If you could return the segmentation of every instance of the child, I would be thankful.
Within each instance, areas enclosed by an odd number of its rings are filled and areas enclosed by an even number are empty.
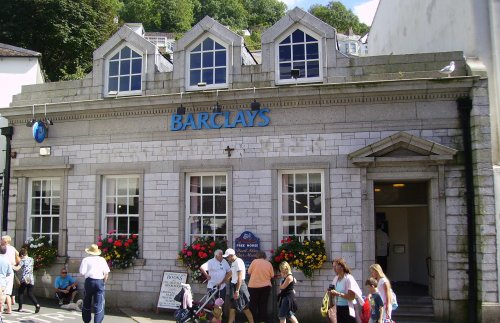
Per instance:
[[[34,280],[33,270],[34,266],[34,262],[33,258],[29,257],[26,248],[20,248],[19,255],[21,259],[18,266],[14,266],[16,270],[20,270],[21,275],[20,284],[18,291],[18,303],[19,307],[17,311],[21,312],[22,310],[24,294],[24,290],[27,289],[28,293],[28,296],[35,306],[36,308],[34,313],[38,313],[40,310],[40,306],[37,300],[33,294]]]
[[[372,294],[368,296],[371,306],[371,314],[369,323],[384,323],[383,316],[383,310],[384,304],[382,299],[377,290],[377,282],[374,278],[370,277],[370,278],[366,280],[365,285],[368,286],[370,294]]]

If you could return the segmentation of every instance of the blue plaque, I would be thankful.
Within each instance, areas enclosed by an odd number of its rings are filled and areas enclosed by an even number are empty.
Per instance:
[[[256,254],[260,249],[260,239],[256,237],[253,233],[249,231],[244,231],[235,241],[235,247],[236,255],[244,261],[246,268],[248,268],[251,262],[256,258]]]
[[[37,143],[42,143],[46,137],[47,133],[47,128],[44,122],[40,121],[36,121],[38,122],[35,122],[32,128],[33,133],[33,137]]]

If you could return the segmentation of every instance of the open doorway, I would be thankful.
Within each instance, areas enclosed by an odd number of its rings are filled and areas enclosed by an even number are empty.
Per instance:
[[[429,235],[428,182],[416,182],[400,181],[382,182],[374,182],[374,192],[376,236],[376,258],[383,268],[386,261],[386,274],[393,283],[393,287],[398,295],[419,296],[429,295],[429,272],[430,260]],[[388,237],[389,244],[385,243]]]

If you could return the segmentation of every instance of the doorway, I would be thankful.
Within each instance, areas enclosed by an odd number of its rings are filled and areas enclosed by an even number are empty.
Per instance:
[[[431,255],[429,244],[429,218],[428,195],[428,182],[395,181],[387,182],[374,182],[374,201],[376,237],[376,251],[379,262],[384,262],[384,250],[386,257],[386,273],[393,284],[393,288],[398,295],[419,296],[429,296],[430,265]],[[387,235],[389,242],[384,249],[385,241],[384,235]]]

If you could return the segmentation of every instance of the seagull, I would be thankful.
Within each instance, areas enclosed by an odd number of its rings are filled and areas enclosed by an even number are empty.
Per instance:
[[[450,64],[442,68],[439,72],[448,76],[446,77],[450,77],[450,75],[455,69],[455,65],[454,61],[451,61]]]

